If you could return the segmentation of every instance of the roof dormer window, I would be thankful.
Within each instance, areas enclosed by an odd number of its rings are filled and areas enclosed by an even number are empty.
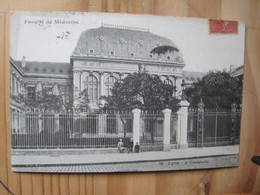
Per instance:
[[[92,49],[90,49],[89,52],[90,54],[94,54],[94,50]]]
[[[149,56],[149,58],[152,58],[153,57],[151,53]]]
[[[111,51],[110,54],[111,56],[115,56],[115,52],[113,51]]]
[[[167,59],[170,60],[170,56],[167,56]]]
[[[134,53],[130,53],[130,56],[133,57],[136,55]]]
[[[118,40],[122,43],[125,41],[123,40],[125,39],[121,38]]]

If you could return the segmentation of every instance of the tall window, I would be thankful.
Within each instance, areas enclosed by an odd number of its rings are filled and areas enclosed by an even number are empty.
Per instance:
[[[117,78],[113,76],[108,76],[110,77],[107,77],[104,84],[105,84],[105,96],[107,96],[111,95],[111,91],[115,82],[117,81]]]
[[[51,86],[44,86],[43,89],[46,94],[51,95],[53,94],[53,87]]]
[[[28,86],[27,89],[27,94],[28,98],[35,99],[35,86]]]
[[[173,86],[173,82],[169,79],[165,79],[167,80],[164,80],[164,84],[169,84],[167,85]]]
[[[97,101],[98,99],[98,81],[96,77],[92,75],[89,75],[84,82],[84,88],[87,89],[88,96],[89,100],[93,102],[93,101]]]

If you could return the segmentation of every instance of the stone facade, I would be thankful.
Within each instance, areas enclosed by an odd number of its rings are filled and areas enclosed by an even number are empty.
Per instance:
[[[132,29],[128,27],[103,25],[102,27],[86,31],[81,34],[76,47],[71,57],[71,61],[73,68],[73,75],[74,97],[76,97],[80,91],[87,88],[90,101],[90,107],[97,110],[102,102],[99,102],[99,98],[104,95],[109,95],[114,82],[118,80],[123,79],[129,74],[145,68],[147,70],[152,74],[159,75],[161,79],[176,88],[175,96],[179,96],[181,93],[181,85],[183,77],[183,68],[185,65],[180,52],[176,45],[169,39],[155,35],[143,29]]]
[[[175,87],[175,97],[181,96],[181,86],[183,78],[183,68],[185,65],[181,53],[176,45],[169,39],[153,34],[148,30],[125,27],[125,26],[102,25],[100,28],[87,30],[82,33],[68,63],[36,62],[26,61],[25,57],[20,61],[10,60],[11,69],[10,78],[10,83],[11,97],[23,93],[33,97],[38,91],[46,90],[53,94],[59,94],[63,95],[65,101],[74,101],[74,107],[77,103],[76,99],[80,91],[87,90],[90,102],[90,108],[93,110],[99,109],[102,104],[99,99],[102,96],[111,94],[111,90],[115,82],[126,77],[129,74],[137,71],[141,69],[146,69],[149,73],[160,76],[163,81]],[[12,100],[11,107],[16,105]]]

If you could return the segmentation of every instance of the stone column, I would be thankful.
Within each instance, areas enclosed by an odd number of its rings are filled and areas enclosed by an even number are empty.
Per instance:
[[[105,105],[105,101],[104,99],[100,100],[101,95],[102,96],[104,96],[105,92],[104,91],[104,73],[102,70],[100,73],[99,88],[99,92],[98,99],[99,97],[98,102],[98,106],[102,107],[101,108]]]
[[[169,109],[165,109],[162,111],[164,115],[163,131],[163,140],[164,150],[170,150],[170,126],[171,110]]]
[[[176,133],[176,135],[177,147],[181,149],[184,148],[188,148],[187,137],[187,130],[188,124],[187,126],[188,118],[188,108],[189,104],[186,100],[182,100],[180,103],[180,107],[178,113],[178,129]]]
[[[134,146],[137,142],[140,146],[140,116],[141,110],[139,109],[134,109],[133,111],[132,109],[133,117],[133,138]]]
[[[104,72],[100,72],[100,84],[99,82],[100,94],[99,92],[100,96],[99,97],[103,96],[104,94]]]

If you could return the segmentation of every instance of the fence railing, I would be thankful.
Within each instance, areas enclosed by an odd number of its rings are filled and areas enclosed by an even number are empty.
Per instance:
[[[143,151],[150,150],[156,151],[157,150],[163,150],[163,125],[164,117],[162,112],[153,111],[153,112],[142,111],[140,117],[140,127],[141,135],[140,144],[142,145],[142,149]]]
[[[87,148],[94,147],[92,148],[105,147],[115,147],[119,139],[123,138],[127,143],[132,135],[132,112],[115,112],[82,114],[66,113],[61,113],[47,112],[43,113],[37,112],[11,112],[11,124],[12,148],[60,148],[83,147]]]
[[[198,111],[198,109],[189,109],[188,120],[188,143],[189,147],[198,147],[217,146],[235,144],[239,144],[240,132],[240,128],[241,110],[237,110],[232,112],[231,110],[223,110],[225,111],[217,110],[206,110],[202,112]]]
[[[134,143],[139,143],[142,151],[149,151],[168,150],[174,148],[201,147],[225,145],[235,144],[239,143],[241,110],[234,108],[230,110],[206,110],[203,108],[192,109],[188,108],[188,102],[182,102],[178,113],[172,113],[170,109],[166,109],[161,112],[147,112],[136,109],[130,112],[118,112],[114,111],[99,113],[75,113],[65,112],[61,113],[49,112],[21,112],[11,110],[11,138],[12,148],[93,148],[116,147],[119,139],[123,139],[124,145],[128,145],[130,138],[133,138]]]

